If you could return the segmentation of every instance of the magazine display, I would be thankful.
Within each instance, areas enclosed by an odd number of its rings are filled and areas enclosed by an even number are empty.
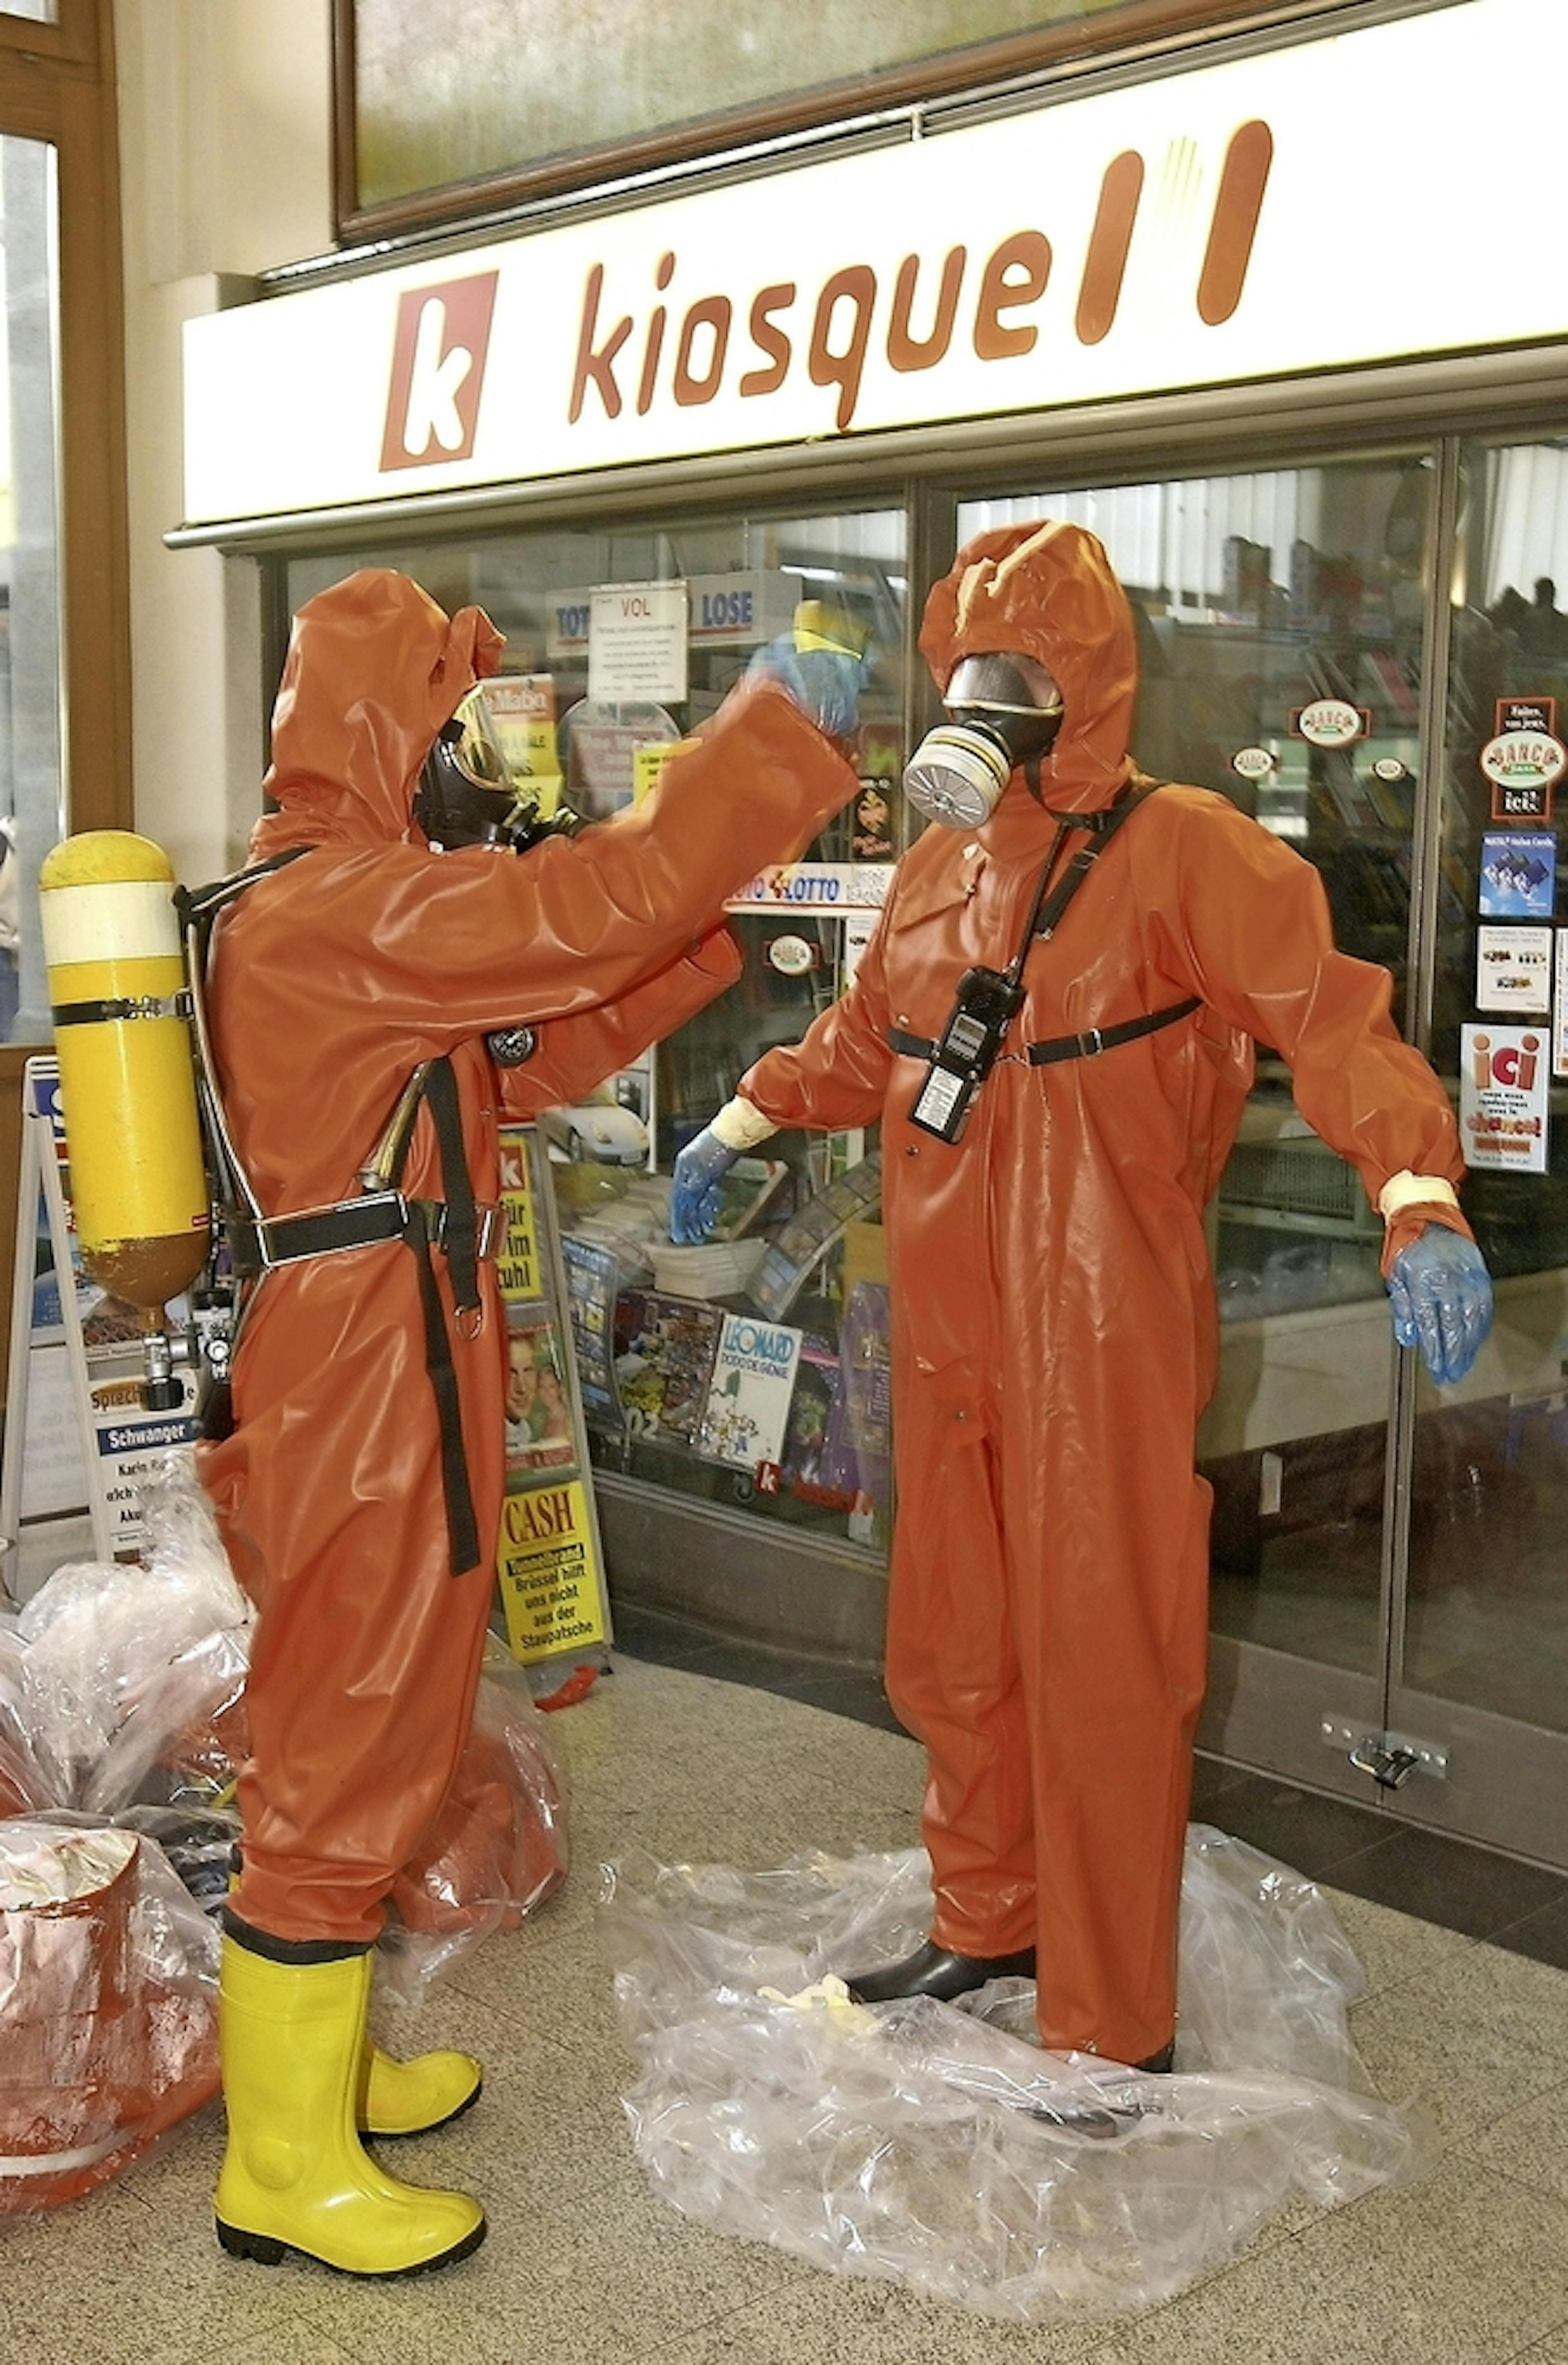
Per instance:
[[[770,1244],[748,1291],[755,1305],[772,1320],[782,1320],[850,1223],[872,1218],[879,1205],[881,1184],[881,1154],[874,1152],[831,1184],[787,1224],[775,1241]]]
[[[841,1389],[836,1311],[818,1300],[807,1301],[813,1310],[822,1308],[822,1326],[808,1318],[804,1325],[795,1386],[783,1448],[781,1478],[795,1498],[830,1510],[847,1511],[853,1507],[854,1492],[838,1484],[824,1460]]]

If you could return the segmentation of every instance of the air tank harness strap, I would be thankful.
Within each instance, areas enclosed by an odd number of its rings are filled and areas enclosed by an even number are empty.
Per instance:
[[[437,1409],[451,1574],[459,1576],[474,1567],[481,1556],[464,1446],[459,1394],[448,1326],[431,1251],[438,1246],[445,1255],[458,1324],[479,1317],[478,1261],[496,1254],[502,1229],[500,1208],[477,1205],[464,1152],[456,1083],[451,1061],[442,1057],[418,1071],[398,1104],[396,1150],[386,1165],[386,1186],[355,1199],[258,1221],[233,1205],[224,1208],[224,1225],[236,1271],[248,1279],[281,1265],[400,1239],[416,1259],[425,1342],[425,1360]],[[427,1104],[436,1136],[443,1196],[441,1200],[406,1199],[398,1187],[420,1102]]]
[[[451,1575],[458,1576],[472,1569],[480,1559],[480,1545],[463,1439],[460,1399],[448,1328],[431,1252],[439,1232],[434,1209],[423,1200],[409,1201],[404,1238],[416,1258],[425,1332],[427,1367],[437,1407]],[[442,1173],[444,1213],[438,1223],[458,1323],[479,1315],[479,1216],[464,1150],[456,1082],[450,1058],[431,1061],[421,1089],[435,1130]],[[405,1136],[392,1181],[398,1182],[411,1128]]]
[[[445,1255],[458,1322],[479,1316],[478,1260],[494,1252],[499,1233],[497,1209],[478,1209],[465,1157],[454,1075],[449,1059],[437,1059],[410,1082],[394,1121],[401,1127],[381,1189],[367,1190],[361,1199],[266,1219],[230,1139],[206,1026],[201,986],[212,924],[218,913],[258,880],[310,851],[298,846],[204,889],[176,891],[175,902],[187,948],[207,1115],[213,1134],[222,1229],[237,1275],[252,1282],[278,1264],[401,1238],[417,1258],[428,1370],[438,1415],[451,1573],[458,1576],[478,1564],[479,1540],[462,1436],[460,1402],[448,1328],[431,1254],[439,1244]],[[427,1101],[436,1134],[443,1194],[442,1203],[404,1199],[398,1187],[419,1100]]]

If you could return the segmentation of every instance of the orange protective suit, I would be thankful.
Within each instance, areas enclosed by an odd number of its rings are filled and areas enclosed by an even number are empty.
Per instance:
[[[452,1057],[468,1170],[480,1204],[498,1200],[497,1123],[573,1099],[711,999],[740,972],[739,950],[720,921],[722,899],[766,862],[792,858],[857,788],[847,763],[782,692],[767,685],[738,694],[636,812],[522,855],[476,846],[437,855],[410,819],[411,795],[432,737],[478,677],[494,671],[502,642],[477,609],[448,617],[406,577],[371,569],[325,591],[298,611],[274,718],[270,790],[280,805],[254,831],[252,858],[303,846],[311,851],[248,889],[215,930],[207,1004],[231,1130],[266,1213],[285,1214],[348,1198],[410,1073],[421,1060]],[[455,1325],[443,1255],[433,1255],[453,1352],[481,1557],[462,1575],[450,1574],[438,1415],[428,1370],[416,1255],[395,1240],[279,1267],[263,1281],[242,1327],[233,1373],[234,1433],[198,1457],[237,1573],[260,1606],[247,1695],[252,1753],[240,1779],[244,1870],[230,1906],[245,1928],[289,1944],[343,1948],[375,1940],[391,1885],[433,1826],[465,1741],[495,1580],[491,1552],[503,1494],[504,1333],[493,1263],[481,1264],[479,1321]],[[413,1197],[442,1196],[430,1111],[421,1108],[403,1185]],[[487,1032],[527,1023],[538,1029],[538,1050],[524,1067],[498,1071],[485,1048]]]
[[[884,1214],[890,1272],[897,1504],[887,1643],[888,1694],[929,1755],[924,1831],[935,1873],[935,1943],[981,1958],[1035,1947],[1044,2043],[1139,2063],[1161,2052],[1174,2028],[1176,1922],[1193,1732],[1205,1684],[1208,1487],[1194,1473],[1195,1424],[1216,1377],[1218,1323],[1202,1220],[1251,1084],[1255,1037],[1290,1060],[1299,1109],[1377,1194],[1397,1171],[1456,1181],[1462,1171],[1455,1125],[1438,1079],[1391,1025],[1389,975],[1335,951],[1316,870],[1221,798],[1195,788],[1162,785],[1113,837],[1053,938],[1035,941],[1024,975],[1027,1001],[956,1146],[908,1124],[924,1066],[889,1048],[888,1031],[938,1037],[966,966],[1008,967],[1061,815],[1103,808],[1135,774],[1126,746],[1137,679],[1132,614],[1097,541],[1074,526],[1051,524],[991,532],[970,544],[929,599],[920,644],[940,684],[962,655],[1022,652],[1047,667],[1062,690],[1066,718],[1041,776],[1043,808],[1015,771],[988,824],[970,835],[935,825],[908,852],[853,986],[796,1047],[769,1050],[739,1089],[775,1125],[840,1128],[882,1120]],[[1022,1046],[1160,1011],[1193,995],[1196,1014],[1096,1056],[1032,1068]],[[1419,1206],[1390,1226],[1389,1257],[1429,1219],[1467,1228],[1450,1208]]]

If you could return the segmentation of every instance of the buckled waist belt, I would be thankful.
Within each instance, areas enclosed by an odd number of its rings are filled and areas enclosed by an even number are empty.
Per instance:
[[[451,1212],[443,1201],[409,1200],[400,1192],[387,1191],[322,1207],[258,1221],[233,1209],[225,1212],[225,1228],[237,1273],[246,1279],[280,1265],[406,1238],[411,1216],[421,1220],[430,1244],[444,1248]],[[476,1256],[482,1259],[498,1256],[505,1235],[506,1211],[499,1203],[476,1205]]]
[[[1191,997],[1180,1003],[1103,1028],[1029,1043],[1021,1053],[1001,1055],[1037,1067],[1070,1059],[1093,1058],[1122,1044],[1156,1032],[1186,1017],[1201,1006],[1201,997]],[[938,1048],[932,1039],[917,1037],[898,1028],[889,1028],[886,1039],[893,1052],[929,1062]]]

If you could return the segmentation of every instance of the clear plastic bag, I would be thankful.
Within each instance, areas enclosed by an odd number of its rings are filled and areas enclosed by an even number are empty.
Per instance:
[[[187,1454],[171,1454],[144,1491],[145,1564],[77,1563],[58,1568],[16,1618],[17,1717],[53,1803],[107,1811],[133,1798],[146,1772],[190,1721],[204,1718],[241,1682],[248,1654],[249,1605],[234,1579]]]
[[[0,1614],[0,1816],[23,1813],[50,1802],[50,1780],[37,1761],[28,1738],[22,1671],[27,1647],[17,1631],[16,1613]]]
[[[154,1841],[130,1831],[96,1825],[69,1814],[0,1821],[0,2213],[53,2206],[84,2193],[124,2169],[168,2127],[215,2095],[218,2081],[215,1931],[185,1891]]]
[[[1236,2254],[1267,2217],[1293,2200],[1327,2205],[1412,2176],[1415,2146],[1400,2116],[1371,2093],[1350,2039],[1345,2012],[1361,1982],[1354,1956],[1321,1894],[1294,1872],[1216,1831],[1192,1829],[1182,1897],[1181,2030],[1175,2076],[1154,2078],[1087,2056],[1045,2054],[1035,2033],[1032,1982],[996,1981],[958,2008],[924,1999],[868,2008],[848,2003],[830,1975],[898,1958],[930,1930],[929,1866],[921,1852],[842,1860],[812,1855],[763,1875],[630,1860],[607,1868],[600,1919],[623,2024],[642,2074],[624,2102],[638,2158],[665,2195],[688,2216],[846,2273],[898,2281],[992,2317],[1025,2321],[1101,2316],[1164,2301]]]
[[[389,1925],[379,1945],[383,1988],[398,2001],[412,2004],[492,1932],[514,1928],[559,1888],[568,1868],[566,1776],[523,1671],[492,1639],[476,1702],[473,1724],[447,1801],[423,1847],[393,1886]]]

